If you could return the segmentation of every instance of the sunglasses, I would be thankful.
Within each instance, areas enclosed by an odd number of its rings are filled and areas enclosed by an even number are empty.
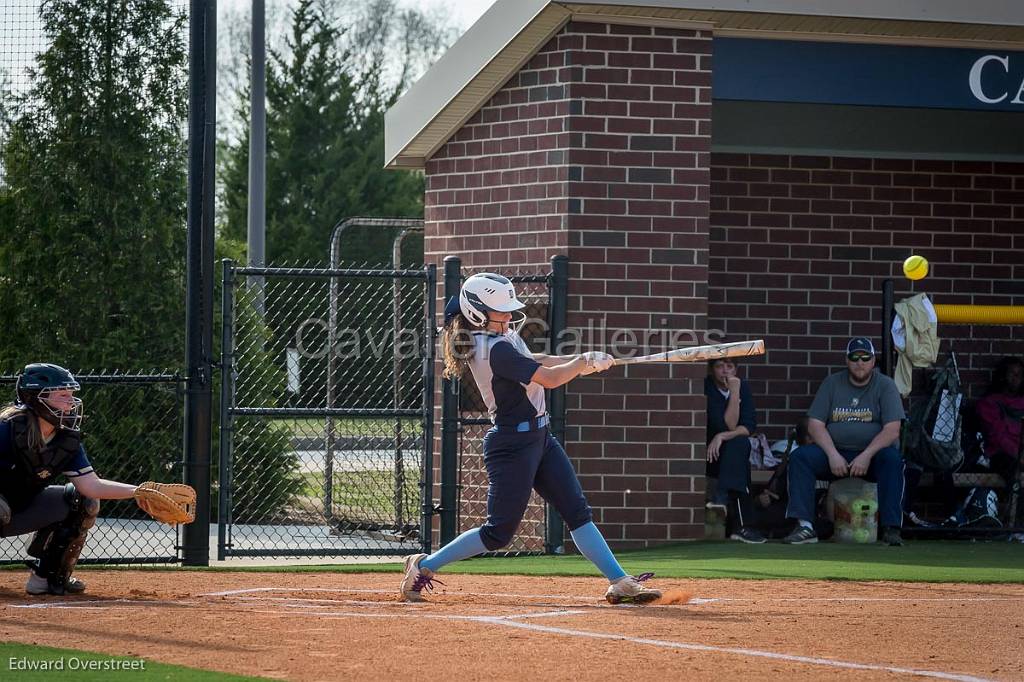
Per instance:
[[[870,362],[874,356],[870,354],[864,353],[852,353],[847,356],[851,362]]]

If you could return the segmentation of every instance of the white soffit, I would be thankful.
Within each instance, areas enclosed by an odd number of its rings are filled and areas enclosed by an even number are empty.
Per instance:
[[[1024,0],[678,0],[622,0],[613,4],[605,2],[534,0],[498,0],[385,115],[385,160],[388,168],[419,168],[570,19],[640,25],[713,27],[714,35],[982,48],[1024,49]]]

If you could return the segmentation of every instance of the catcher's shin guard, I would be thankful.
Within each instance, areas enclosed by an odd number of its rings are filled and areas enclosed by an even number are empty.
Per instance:
[[[84,546],[88,530],[94,526],[99,510],[99,501],[80,495],[73,485],[69,483],[65,486],[64,497],[70,508],[68,516],[61,522],[48,526],[36,532],[27,550],[29,555],[38,559],[34,572],[48,581],[51,594],[64,594],[67,590],[67,584]]]

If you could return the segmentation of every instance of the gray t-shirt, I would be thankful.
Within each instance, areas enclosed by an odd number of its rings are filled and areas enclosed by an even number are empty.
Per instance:
[[[824,422],[836,448],[840,450],[859,452],[866,448],[886,423],[902,420],[905,415],[898,389],[890,377],[875,371],[868,386],[857,387],[850,383],[848,370],[844,370],[828,376],[822,383],[807,413],[809,417]]]

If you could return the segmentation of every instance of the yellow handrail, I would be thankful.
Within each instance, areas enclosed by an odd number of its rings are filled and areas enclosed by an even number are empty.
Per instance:
[[[1024,324],[1024,306],[971,305],[936,304],[934,306],[938,322],[942,323],[965,324],[982,324],[1005,325]]]

